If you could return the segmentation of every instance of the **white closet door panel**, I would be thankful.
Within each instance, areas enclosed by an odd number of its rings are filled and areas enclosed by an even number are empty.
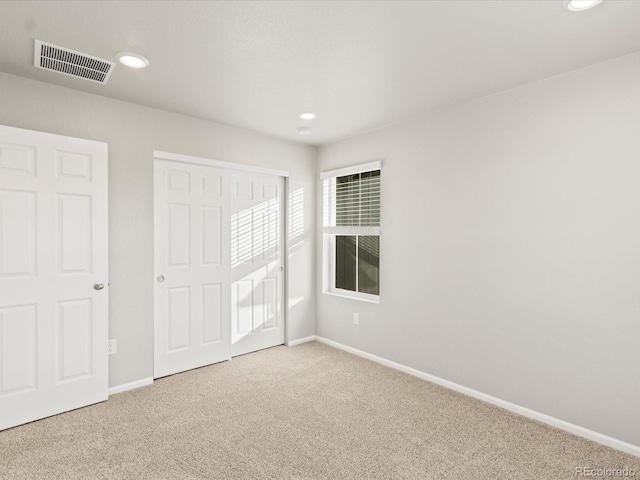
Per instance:
[[[283,260],[284,250],[283,211],[283,179],[277,176],[262,174],[253,174],[235,171],[232,174],[232,215],[231,224],[232,250],[231,254],[232,306],[232,356],[239,355],[284,343],[284,318],[283,311],[284,287]]]
[[[9,427],[107,399],[108,376],[107,361],[108,307],[107,290],[94,290],[97,281],[107,285],[107,145],[102,143],[0,126],[0,429]]]
[[[223,322],[224,321],[222,304],[222,297],[223,285],[220,283],[214,283],[212,284],[202,285],[201,297],[202,299],[202,341],[204,345],[223,342]]]
[[[202,256],[202,262],[203,266],[221,266],[222,262],[222,243],[220,240],[222,237],[222,209],[219,207],[212,207],[204,206],[201,211],[202,215],[202,236],[201,240]]]
[[[230,257],[229,219],[229,188],[224,189],[229,174],[220,169],[185,163],[157,160],[154,167],[155,227],[155,320],[154,377],[159,377],[230,359],[230,283],[229,279]]]
[[[236,341],[246,335],[251,333],[254,328],[254,284],[253,279],[245,279],[234,282],[233,289],[232,305],[235,322],[234,321],[233,340]]]
[[[280,289],[278,283],[277,278],[273,277],[267,277],[262,282],[262,302],[263,330],[268,330],[278,328],[279,324],[278,320],[279,300]]]
[[[191,303],[190,286],[182,286],[180,287],[167,288],[167,342],[166,349],[167,353],[179,351],[187,349],[191,346],[191,325],[192,321],[191,314]]]

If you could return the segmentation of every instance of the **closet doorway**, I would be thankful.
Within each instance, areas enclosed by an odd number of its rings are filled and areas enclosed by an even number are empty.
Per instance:
[[[179,155],[156,152],[154,163],[154,251],[155,277],[154,374],[156,378],[230,359],[235,356],[282,344],[285,337],[284,301],[285,269],[284,194],[286,173]]]

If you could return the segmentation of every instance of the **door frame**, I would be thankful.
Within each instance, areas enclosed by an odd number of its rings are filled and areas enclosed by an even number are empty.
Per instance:
[[[289,216],[289,171],[268,168],[246,164],[223,161],[162,151],[153,150],[153,175],[155,175],[155,168],[156,160],[165,160],[221,168],[238,171],[271,175],[282,177],[283,181],[283,190],[282,194],[283,202],[283,239],[284,243],[283,248],[284,252],[283,265],[283,290],[284,304],[283,309],[284,335],[284,344],[289,345],[288,325],[289,313],[289,224],[288,220]],[[155,292],[154,294],[154,337],[155,335]],[[150,281],[155,284],[155,266],[154,268],[154,276]],[[155,221],[154,219],[154,252],[155,250]]]

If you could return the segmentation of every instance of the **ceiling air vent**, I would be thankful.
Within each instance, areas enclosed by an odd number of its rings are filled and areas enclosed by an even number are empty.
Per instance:
[[[66,48],[36,40],[35,39],[34,56],[34,66],[40,68],[99,83],[106,84],[116,63],[71,50]]]

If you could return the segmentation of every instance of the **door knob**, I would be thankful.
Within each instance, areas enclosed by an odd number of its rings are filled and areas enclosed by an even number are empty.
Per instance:
[[[94,287],[95,290],[102,290],[104,287],[104,283],[100,282],[96,282],[93,287]]]
[[[157,277],[157,281],[160,283],[164,282],[165,278],[163,275],[160,275]]]

